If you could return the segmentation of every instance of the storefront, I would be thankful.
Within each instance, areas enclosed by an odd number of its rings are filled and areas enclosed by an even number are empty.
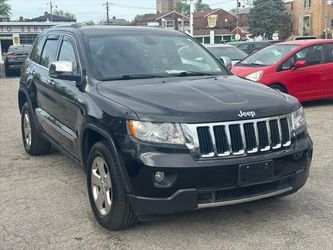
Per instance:
[[[33,43],[38,34],[44,30],[53,26],[61,24],[62,23],[56,22],[4,22],[0,22],[0,47],[1,55],[0,62],[2,57],[3,53],[6,53],[10,45],[34,44]]]

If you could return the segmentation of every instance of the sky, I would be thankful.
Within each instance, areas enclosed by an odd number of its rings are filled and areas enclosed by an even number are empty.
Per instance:
[[[107,0],[52,0],[53,5],[60,9],[74,13],[78,22],[83,22],[92,20],[98,22],[106,19],[106,11],[103,5]],[[123,18],[132,21],[137,14],[154,13],[156,12],[156,0],[109,0],[110,4],[110,17]],[[45,11],[49,11],[49,0],[9,0],[8,2],[12,7],[12,11],[11,20],[17,20],[21,15],[25,18],[34,18],[43,15]],[[229,10],[236,7],[236,0],[204,0],[203,2],[211,5],[211,8],[222,8],[226,10]]]

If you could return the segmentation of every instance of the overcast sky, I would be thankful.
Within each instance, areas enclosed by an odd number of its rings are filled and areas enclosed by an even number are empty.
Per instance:
[[[87,21],[91,20],[95,21],[106,20],[106,12],[103,4],[107,0],[53,0],[52,3],[60,9],[71,12],[75,14],[79,22]],[[137,14],[154,13],[156,12],[156,0],[108,0],[112,4],[110,7],[110,17],[115,16],[118,18],[124,18],[130,21],[134,19]],[[9,0],[9,3],[12,7],[12,20],[18,19],[21,15],[26,18],[31,18],[43,15],[45,11],[49,11],[49,0]],[[236,6],[236,0],[204,0],[204,3],[210,4],[212,8],[222,8],[228,10]]]

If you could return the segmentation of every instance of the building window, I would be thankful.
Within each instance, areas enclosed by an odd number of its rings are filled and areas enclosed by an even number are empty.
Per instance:
[[[166,22],[167,26],[165,27],[174,27],[174,21],[168,21]]]
[[[294,3],[291,3],[290,5],[290,9],[293,10],[294,10]]]
[[[311,6],[311,0],[304,0],[304,7],[306,8],[310,8]]]
[[[184,21],[184,26],[190,26],[190,22],[188,21]]]
[[[37,36],[37,34],[21,34],[19,35],[20,39],[20,44],[33,44]]]

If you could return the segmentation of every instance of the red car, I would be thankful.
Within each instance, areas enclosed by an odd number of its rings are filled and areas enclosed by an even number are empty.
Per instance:
[[[307,101],[328,98],[333,98],[333,40],[300,40],[281,43],[265,48],[239,62],[232,68],[232,72],[237,75],[244,78],[261,83],[276,89],[294,96],[301,101]]]

